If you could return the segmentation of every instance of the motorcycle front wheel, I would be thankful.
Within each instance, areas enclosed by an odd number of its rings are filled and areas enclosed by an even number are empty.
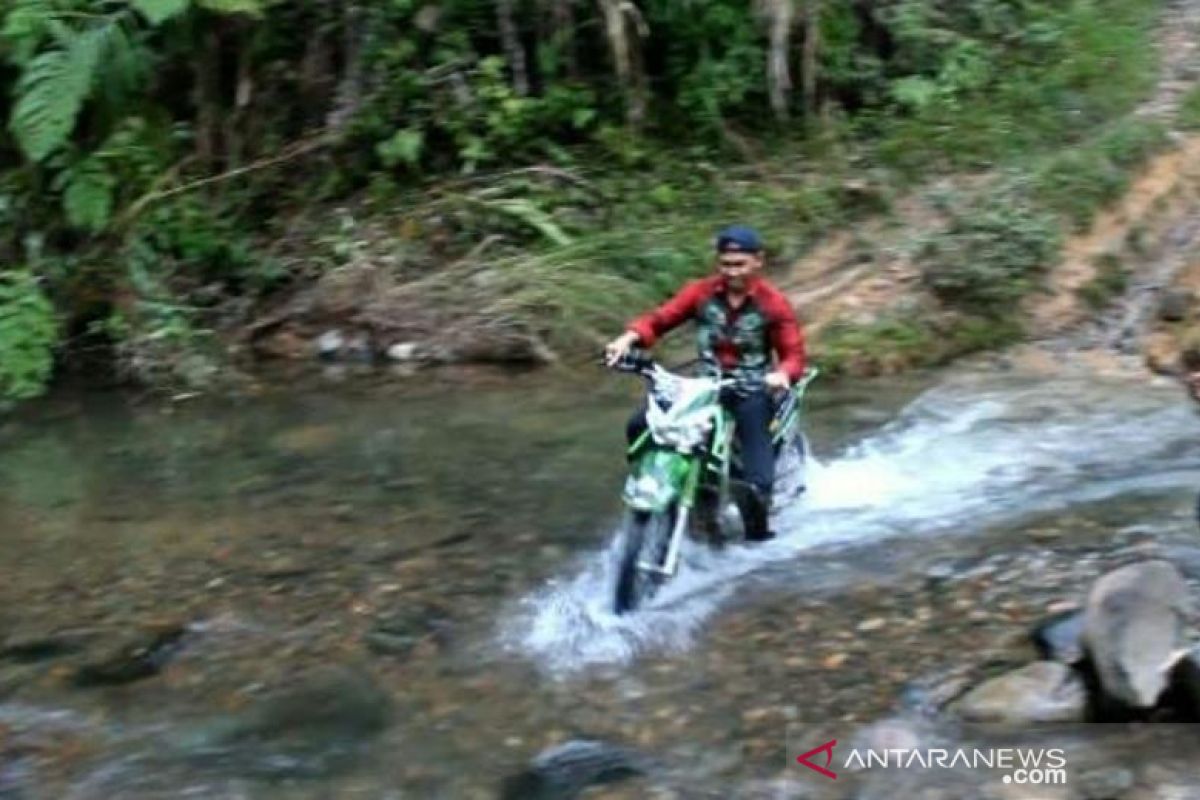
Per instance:
[[[661,512],[630,512],[624,526],[618,561],[618,568],[613,611],[618,615],[630,612],[647,603],[665,580],[661,574],[648,571],[639,567],[639,562],[660,565],[664,561],[675,517],[674,506]]]

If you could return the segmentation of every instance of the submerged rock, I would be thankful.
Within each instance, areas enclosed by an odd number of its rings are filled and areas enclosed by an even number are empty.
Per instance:
[[[39,634],[11,637],[0,644],[0,660],[7,660],[25,663],[29,663],[53,659],[79,652],[85,648],[95,637],[95,631],[61,631],[48,634]]]
[[[1086,656],[1083,643],[1084,617],[1083,611],[1076,609],[1055,614],[1039,623],[1031,633],[1031,639],[1043,659],[1057,661],[1071,666],[1080,663]]]
[[[31,796],[26,791],[30,783],[27,764],[19,758],[11,758],[1,749],[4,741],[0,740],[0,800],[25,800]]]
[[[1160,320],[1170,322],[1178,322],[1186,320],[1190,315],[1195,304],[1195,295],[1190,290],[1170,289],[1163,293],[1158,303],[1157,315]]]
[[[501,800],[572,800],[590,786],[614,782],[645,773],[649,766],[644,757],[628,749],[600,741],[584,740],[573,740],[541,752],[526,770],[506,780],[501,787]]]
[[[30,683],[40,674],[41,668],[31,664],[22,664],[0,668],[0,702],[20,691],[24,686]],[[3,743],[4,730],[0,726],[0,744]]]
[[[246,711],[216,729],[210,741],[228,743],[252,740],[274,740],[317,741],[339,739],[355,739],[372,736],[386,728],[391,719],[392,699],[366,674],[347,668],[328,668],[315,670],[298,678],[293,684],[265,695]]]
[[[1183,647],[1184,624],[1189,605],[1187,588],[1177,569],[1167,561],[1145,561],[1126,566],[1104,575],[1092,588],[1085,611],[1083,640],[1097,675],[1105,699],[1137,709],[1147,709],[1154,706],[1167,685],[1169,672]]]
[[[1185,720],[1191,722],[1200,722],[1200,647],[1193,647],[1190,651],[1183,653],[1170,670],[1169,677],[1169,687],[1167,692],[1174,710]]]
[[[1053,661],[1040,661],[987,681],[969,692],[952,705],[951,709],[969,721],[1014,723],[1083,721],[1087,710],[1087,695],[1082,679],[1064,664]]]
[[[1134,774],[1130,770],[1119,767],[1111,767],[1083,773],[1078,778],[1078,788],[1083,797],[1098,800],[1115,800],[1126,797],[1133,788],[1136,782]]]
[[[386,354],[390,360],[400,362],[408,362],[416,360],[420,358],[419,345],[414,342],[399,342],[388,347]]]
[[[963,665],[927,675],[909,682],[902,687],[899,700],[903,708],[923,714],[935,714],[966,692],[970,688],[971,674],[973,667],[969,665]]]
[[[332,360],[339,357],[345,344],[345,338],[340,330],[333,329],[323,332],[315,341],[315,350],[318,357],[324,360]]]
[[[380,616],[363,636],[363,642],[373,654],[406,657],[423,641],[429,640],[442,645],[450,635],[451,623],[444,612],[436,606],[419,604],[409,608],[388,613]]]
[[[183,624],[173,623],[134,633],[97,658],[82,665],[76,672],[74,678],[75,686],[86,687],[116,685],[129,683],[156,675],[178,651],[186,631]]]
[[[269,692],[238,713],[216,717],[190,727],[173,740],[173,757],[204,763],[208,769],[276,777],[312,777],[335,773],[353,762],[364,746],[385,730],[392,721],[394,704],[389,694],[380,688],[370,676],[358,670],[338,667],[318,669],[297,677],[291,685]]]

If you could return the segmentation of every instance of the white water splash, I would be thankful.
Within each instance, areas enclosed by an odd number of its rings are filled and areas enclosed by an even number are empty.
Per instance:
[[[614,533],[605,549],[587,556],[572,575],[557,579],[522,602],[501,628],[502,644],[531,658],[553,674],[567,673],[592,665],[628,662],[643,651],[686,650],[703,624],[749,572],[785,561],[815,546],[884,539],[890,536],[966,532],[1024,515],[1131,492],[1168,490],[1200,483],[1200,443],[1196,437],[1197,420],[1177,392],[1087,379],[1023,381],[992,375],[967,375],[922,395],[885,428],[826,463],[810,462],[807,493],[778,511],[772,520],[780,538],[762,546],[732,546],[717,554],[689,542],[680,573],[641,611],[620,617],[611,612],[618,536]]]

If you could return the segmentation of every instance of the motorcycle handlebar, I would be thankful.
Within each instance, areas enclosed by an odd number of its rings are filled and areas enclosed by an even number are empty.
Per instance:
[[[646,375],[653,371],[655,363],[649,352],[635,348],[628,351],[609,368],[613,370],[642,375]]]

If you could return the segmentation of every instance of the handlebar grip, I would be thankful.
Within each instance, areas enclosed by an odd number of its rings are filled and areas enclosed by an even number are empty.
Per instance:
[[[632,348],[612,366],[616,370],[630,373],[643,374],[651,370],[654,365],[654,360],[647,351],[636,348]]]

